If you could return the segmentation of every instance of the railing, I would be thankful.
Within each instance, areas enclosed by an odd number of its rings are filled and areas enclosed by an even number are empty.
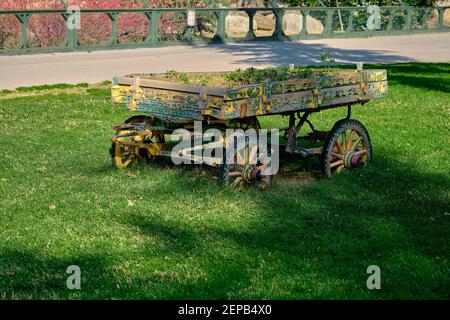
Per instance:
[[[67,22],[72,13],[66,10],[0,11],[0,54],[18,54],[52,52],[125,48],[147,47],[187,43],[245,41],[262,40],[311,39],[349,37],[368,37],[378,35],[387,35],[450,31],[450,7],[426,7],[397,6],[393,7],[379,7],[378,25],[374,28],[368,28],[368,20],[375,21],[376,17],[369,7],[311,7],[289,8],[171,8],[87,9],[78,12],[81,19],[81,29],[70,28]],[[196,26],[187,26],[187,18],[190,11],[195,11]],[[131,21],[139,21],[131,27],[141,30],[135,34],[130,26],[123,22],[124,17]]]

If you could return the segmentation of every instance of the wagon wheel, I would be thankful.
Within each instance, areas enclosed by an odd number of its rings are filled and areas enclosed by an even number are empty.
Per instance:
[[[139,148],[135,147],[128,146],[121,143],[113,142],[110,150],[112,161],[113,166],[119,169],[124,169],[130,166],[133,162],[139,158]],[[127,143],[135,141],[136,143],[142,139],[138,136],[134,136],[132,137],[127,137],[118,139],[122,142]],[[117,131],[116,134],[127,134],[132,132],[129,130],[124,130],[120,131]]]
[[[242,190],[246,185],[255,184],[259,189],[264,190],[271,186],[274,176],[272,175],[266,175],[267,171],[270,169],[271,163],[267,152],[261,151],[258,145],[247,145],[239,150],[234,150],[234,154],[228,154],[225,152],[233,152],[233,150],[225,150],[223,163],[220,168],[219,173],[221,182],[232,187],[236,191]],[[233,159],[234,163],[230,164],[227,163],[227,159]]]
[[[151,157],[149,149],[136,147],[127,146],[126,144],[139,143],[143,142],[148,143],[152,143],[163,142],[163,135],[159,134],[154,134],[156,135],[147,136],[143,138],[138,135],[119,138],[119,140],[125,144],[113,142],[110,150],[113,166],[119,169],[124,169],[130,166],[134,162],[140,159],[148,160]],[[145,116],[133,116],[125,121],[125,124],[138,124],[142,123],[151,124],[155,120]],[[118,134],[125,134],[132,133],[132,130],[122,130],[115,133]]]
[[[339,121],[336,123],[326,139],[321,160],[321,165],[322,173],[329,178],[332,174],[367,164],[372,159],[372,148],[369,135],[362,123],[356,120],[345,119]]]

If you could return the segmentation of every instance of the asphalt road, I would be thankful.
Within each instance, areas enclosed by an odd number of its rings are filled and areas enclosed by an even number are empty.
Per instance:
[[[115,75],[134,73],[164,72],[168,70],[189,71],[227,71],[252,66],[286,65],[292,63],[305,65],[320,63],[320,58],[326,50],[330,51],[332,56],[337,62],[346,63],[362,62],[367,63],[382,63],[415,61],[430,62],[450,62],[450,33],[440,33],[404,36],[376,37],[364,39],[338,39],[280,42],[261,42],[192,46],[179,46],[124,50],[63,53],[16,56],[0,56],[0,89],[13,89],[17,87],[61,83],[95,83],[110,79]]]

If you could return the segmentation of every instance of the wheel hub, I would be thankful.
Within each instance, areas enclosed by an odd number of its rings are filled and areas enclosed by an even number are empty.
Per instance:
[[[352,168],[356,167],[360,164],[361,160],[361,157],[357,155],[354,151],[349,151],[351,152],[346,152],[344,156],[344,166],[349,169]]]
[[[260,169],[259,169],[254,165],[246,165],[243,170],[242,172],[242,176],[244,180],[248,183],[258,180],[260,176]]]

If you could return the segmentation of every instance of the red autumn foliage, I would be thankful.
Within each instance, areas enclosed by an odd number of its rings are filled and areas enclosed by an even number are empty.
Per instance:
[[[66,35],[66,24],[61,14],[33,14],[27,24],[27,36],[29,45],[33,47],[45,47],[58,46],[62,44]],[[81,15],[81,28],[77,33],[79,43],[86,45],[93,45],[107,42],[111,36],[111,20],[106,14],[88,13]],[[118,19],[118,39],[120,43],[141,42],[147,38],[149,21],[144,13],[124,13]],[[144,8],[143,0],[65,0],[66,5],[75,5],[84,9]],[[13,48],[18,45],[20,38],[20,25],[18,19],[12,15],[0,15],[0,48]],[[0,5],[0,10],[64,9],[63,3],[59,0],[1,0]],[[184,17],[178,14],[170,13],[161,15],[158,28],[160,37],[165,40],[179,39],[184,29]],[[185,7],[185,1],[156,0],[147,0],[150,7],[164,8],[169,7]],[[200,7],[205,6],[201,1],[190,0],[190,5]]]

